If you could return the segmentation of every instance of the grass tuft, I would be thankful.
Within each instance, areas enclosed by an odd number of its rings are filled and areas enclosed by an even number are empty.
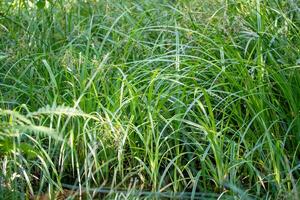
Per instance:
[[[300,145],[300,56],[300,28],[299,0],[257,0],[253,1],[237,0],[195,0],[111,1],[51,0],[36,1],[0,1],[0,187],[0,199],[56,199],[60,198],[83,199],[203,199],[299,199],[300,187]]]

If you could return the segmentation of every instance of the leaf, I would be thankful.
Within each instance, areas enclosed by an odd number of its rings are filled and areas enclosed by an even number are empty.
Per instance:
[[[99,117],[96,117],[90,114],[88,114],[84,113],[84,112],[72,107],[68,107],[63,105],[58,106],[52,105],[53,106],[48,105],[47,106],[40,108],[36,111],[34,112],[28,113],[26,117],[33,117],[41,115],[52,115],[50,114],[59,115],[63,115],[76,117],[81,117],[93,119],[97,121],[99,121]]]
[[[36,5],[38,8],[39,9],[43,9],[44,8],[46,4],[46,0],[39,0],[36,4]]]
[[[25,143],[21,143],[20,146],[21,151],[27,156],[27,159],[33,159],[37,157],[37,152],[36,154],[35,150],[32,145]]]
[[[44,58],[42,61],[46,68],[50,76],[50,78],[54,88],[57,88],[58,87],[57,84],[54,73],[53,72],[50,66],[46,60]]]

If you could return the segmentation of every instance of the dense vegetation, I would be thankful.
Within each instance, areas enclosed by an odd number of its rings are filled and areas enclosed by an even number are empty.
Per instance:
[[[65,196],[87,199],[95,198],[120,199],[143,198],[154,199],[168,198],[195,199],[199,198],[226,199],[298,199],[300,187],[300,155],[300,4],[298,0],[143,0],[89,0],[38,0],[5,0],[0,2],[0,183],[0,199],[50,198],[55,199],[64,192]]]

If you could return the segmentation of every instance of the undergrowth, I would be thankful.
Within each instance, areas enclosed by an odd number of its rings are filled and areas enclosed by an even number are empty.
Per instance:
[[[300,5],[298,0],[218,0],[210,1],[184,0],[122,1],[114,0],[84,1],[80,0],[14,1],[0,1],[0,183],[0,198],[23,199],[38,198],[46,194],[48,199],[56,199],[58,194],[68,189],[75,192],[67,197],[89,199],[103,198],[110,199],[133,199],[137,198],[156,199],[172,198],[185,199],[299,199],[300,84]]]

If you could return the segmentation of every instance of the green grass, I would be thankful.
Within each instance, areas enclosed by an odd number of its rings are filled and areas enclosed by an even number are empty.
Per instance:
[[[27,199],[47,194],[50,199],[57,199],[56,195],[66,189],[77,191],[68,198],[142,199],[299,199],[300,191],[300,64],[300,4],[298,0],[216,0],[212,1],[182,0],[177,1],[165,0],[142,1],[120,0],[56,0],[48,1],[6,0],[0,2],[0,173],[0,199]]]

